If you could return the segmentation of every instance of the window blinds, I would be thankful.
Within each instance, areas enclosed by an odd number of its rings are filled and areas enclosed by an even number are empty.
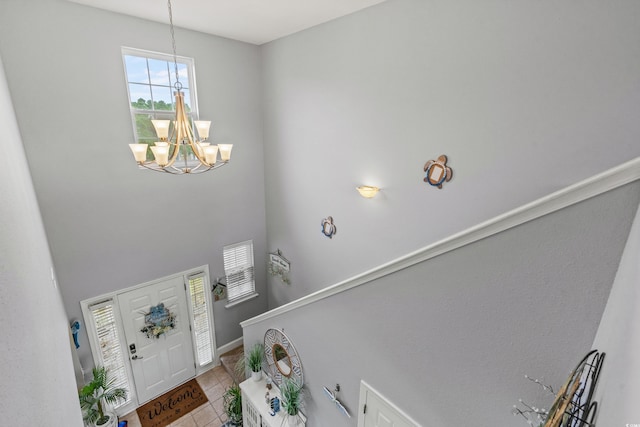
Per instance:
[[[113,382],[113,386],[124,388],[128,391],[126,401],[121,401],[115,406],[117,407],[125,404],[131,401],[131,388],[129,384],[119,340],[118,330],[116,322],[113,300],[109,300],[94,304],[89,307],[92,316],[99,345],[100,358],[104,367],[108,369],[108,376]]]
[[[189,288],[191,299],[191,306],[193,315],[195,342],[198,362],[200,366],[210,363],[212,360],[212,346],[210,330],[209,312],[205,293],[207,289],[204,273],[198,273],[188,277]]]
[[[225,246],[223,250],[224,266],[227,284],[228,303],[236,302],[255,293],[253,247],[252,240],[231,245]]]

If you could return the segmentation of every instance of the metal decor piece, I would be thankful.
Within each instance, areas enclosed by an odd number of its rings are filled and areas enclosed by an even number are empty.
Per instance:
[[[269,253],[268,270],[269,274],[273,276],[277,276],[286,284],[292,284],[289,276],[290,268],[290,263],[282,254],[281,250],[277,248],[277,251],[273,253]]]
[[[322,220],[321,224],[322,228],[322,232],[326,237],[331,238],[337,233],[337,228],[334,223],[333,220],[332,216],[328,216],[328,217]]]
[[[352,418],[350,414],[343,404],[338,400],[337,395],[340,390],[340,385],[338,384],[337,383],[333,392],[328,389],[327,387],[323,387],[324,392],[327,397],[334,403],[335,403],[337,409],[349,418]]]
[[[266,331],[264,338],[264,345],[265,357],[270,370],[273,381],[280,387],[285,377],[294,381],[299,387],[303,387],[304,381],[302,367],[298,353],[288,337],[280,330],[271,328]]]
[[[447,155],[440,155],[437,160],[430,160],[426,162],[423,169],[426,175],[423,181],[442,190],[442,184],[451,180],[453,173],[451,168],[446,165],[447,159]]]

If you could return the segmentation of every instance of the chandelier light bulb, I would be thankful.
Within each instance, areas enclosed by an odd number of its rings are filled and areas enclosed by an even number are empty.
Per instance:
[[[168,138],[169,128],[170,124],[170,120],[151,120],[152,123],[156,131],[157,136],[163,141],[166,141]]]
[[[231,152],[233,145],[234,144],[218,144],[219,149],[220,153],[221,159],[223,162],[227,162],[230,160]]]
[[[162,167],[167,165],[168,163],[168,157],[169,151],[168,146],[152,146],[151,149],[154,155],[156,163],[160,166]]]
[[[205,140],[208,139],[211,122],[212,121],[208,121],[196,120],[194,123],[196,127],[199,136],[201,140]]]
[[[137,143],[139,144],[129,144],[130,148],[132,151],[136,162],[140,163],[146,161],[146,156],[148,144],[141,144]]]
[[[218,150],[218,146],[216,145],[210,145],[203,147],[205,160],[207,164],[212,165],[214,165],[216,162]]]

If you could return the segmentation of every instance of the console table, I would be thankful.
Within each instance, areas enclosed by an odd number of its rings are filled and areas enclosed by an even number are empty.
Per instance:
[[[240,384],[242,394],[243,422],[244,427],[304,427],[306,422],[304,415],[300,413],[296,423],[288,417],[285,411],[281,407],[280,411],[273,416],[270,415],[271,411],[270,405],[265,401],[265,395],[267,391],[266,384],[265,374],[260,381],[255,381],[250,378]],[[269,392],[270,398],[278,397],[281,400],[281,396],[277,386],[272,383],[272,388]]]

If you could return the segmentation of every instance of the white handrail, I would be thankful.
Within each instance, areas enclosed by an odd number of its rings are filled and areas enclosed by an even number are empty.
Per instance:
[[[632,160],[515,209],[484,222],[375,268],[313,293],[239,323],[243,328],[255,324],[364,284],[461,247],[580,202],[640,179],[640,156]]]

